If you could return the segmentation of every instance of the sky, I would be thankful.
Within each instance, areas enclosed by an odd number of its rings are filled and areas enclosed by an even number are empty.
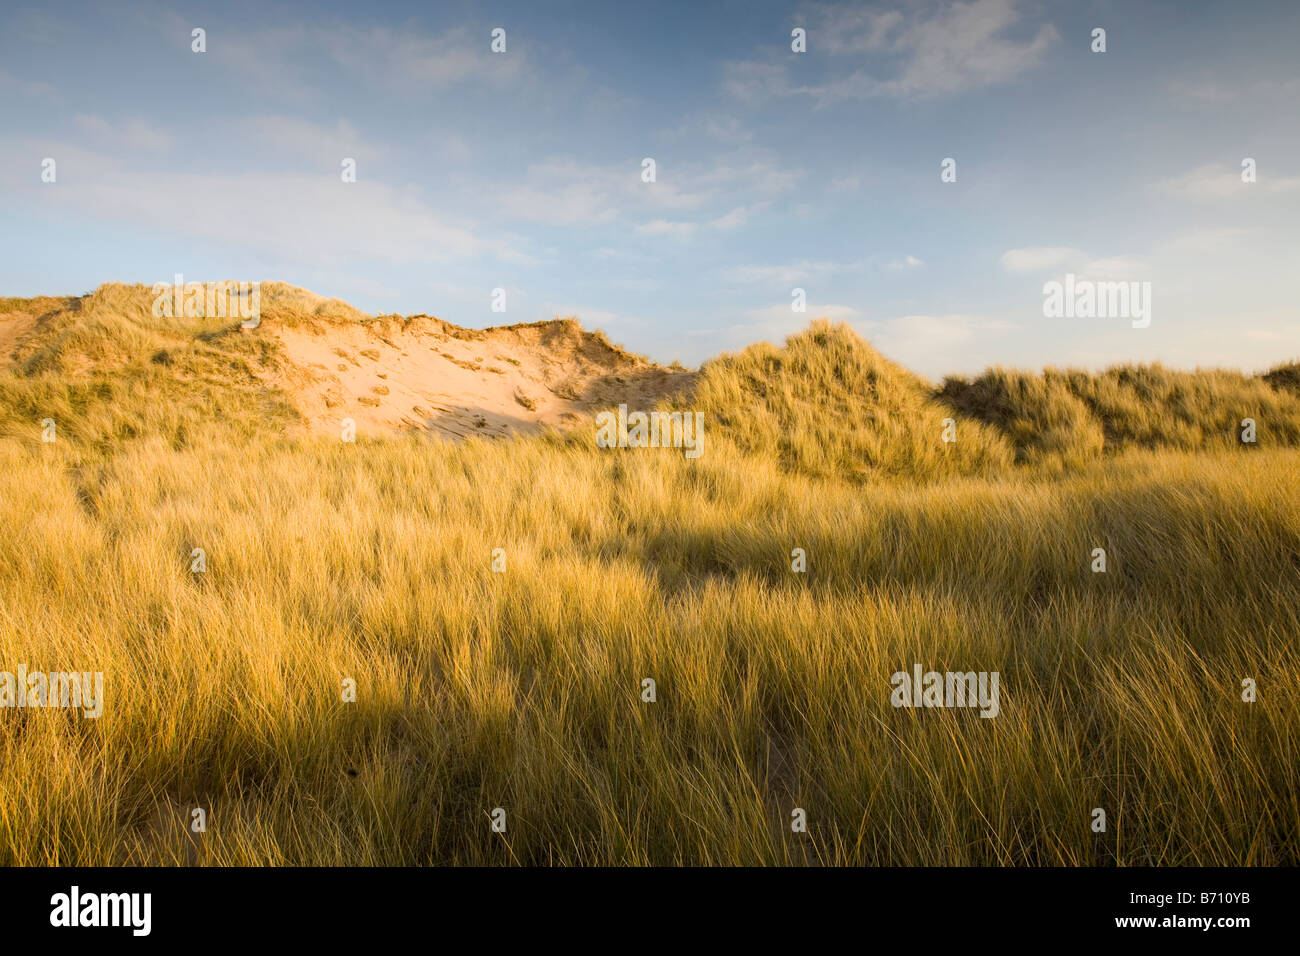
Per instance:
[[[937,0],[909,3],[668,2],[144,3],[0,4],[0,295],[80,294],[108,281],[282,280],[378,313],[427,314],[476,328],[572,315],[633,351],[690,365],[759,340],[779,342],[820,316],[849,323],[887,356],[933,379],[996,365],[1097,367],[1132,361],[1259,370],[1300,355],[1300,3],[1288,2]],[[1044,284],[1070,273],[1084,279],[1150,282],[1151,325],[1140,329],[1124,318],[1044,317]],[[1105,29],[1106,52],[1093,52],[1095,28]],[[806,52],[792,50],[794,29],[805,30]],[[492,311],[495,289],[505,289],[505,313]],[[1244,159],[1254,159],[1255,182],[1242,182]],[[955,160],[955,182],[942,179],[944,159]],[[794,312],[794,289],[803,289],[807,311]],[[344,182],[344,160],[355,161],[356,182]],[[504,30],[505,52],[491,50],[496,28]],[[194,52],[193,30],[204,30],[205,52]],[[654,159],[654,182],[643,181],[644,159]],[[43,181],[44,160],[54,159],[54,182]]]

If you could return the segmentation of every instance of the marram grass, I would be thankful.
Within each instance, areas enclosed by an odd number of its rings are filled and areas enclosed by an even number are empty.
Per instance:
[[[706,412],[704,457],[690,462],[677,451],[596,449],[588,431],[495,443],[361,437],[355,444],[297,433],[290,405],[244,372],[274,358],[233,332],[150,327],[147,314],[110,323],[111,302],[98,335],[54,321],[0,381],[0,669],[104,671],[104,716],[91,720],[58,708],[0,710],[0,864],[683,864],[1296,865],[1300,858],[1300,454],[1287,439],[1235,447],[1227,437],[1142,442],[1134,405],[1115,431],[1035,447],[1008,419],[1083,424],[1125,393],[1067,386],[1082,410],[1041,412],[1063,386],[1017,386],[1034,406],[953,401],[828,328],[705,367],[694,406]],[[924,668],[1001,673],[1000,715],[890,707],[891,673]],[[1290,435],[1295,395],[1248,381],[1264,436]],[[948,415],[973,447],[955,454],[930,441]],[[42,444],[39,421],[59,420],[59,440]],[[790,832],[792,809],[806,810],[808,833]],[[791,572],[791,549],[806,549],[807,573]],[[205,549],[208,571],[190,573],[192,549]],[[1108,552],[1106,574],[1089,569],[1095,547]],[[207,832],[190,831],[194,807],[206,809]],[[1107,832],[1091,831],[1092,809],[1107,810]],[[506,809],[507,832],[492,832],[490,813]],[[656,680],[656,703],[640,699],[643,678]],[[1259,686],[1254,704],[1240,698],[1246,677]],[[345,678],[356,680],[356,703],[340,699]],[[491,571],[492,549],[505,549],[505,572]],[[1234,398],[1210,395],[1211,420]]]

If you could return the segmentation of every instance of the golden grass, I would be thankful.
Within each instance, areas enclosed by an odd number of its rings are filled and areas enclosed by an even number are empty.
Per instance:
[[[845,325],[832,325],[822,319],[788,340],[784,349],[763,343],[704,365],[695,395],[698,406],[732,444],[752,457],[778,461],[789,470],[809,475],[858,481],[890,476],[929,479],[945,475],[986,473],[1003,469],[1012,460],[1011,446],[993,429],[970,417],[957,426],[957,442],[943,443],[944,420],[956,416],[953,408],[936,400],[931,385],[879,355]]]
[[[343,442],[292,436],[290,407],[246,370],[273,360],[233,332],[111,317],[83,304],[84,324],[50,319],[0,385],[0,669],[105,671],[105,715],[94,721],[59,710],[0,710],[0,864],[328,864],[1295,864],[1300,861],[1300,451],[1284,447],[1121,448],[1060,467],[1010,464],[1017,440],[1001,423],[966,414],[841,331],[818,325],[780,350],[762,346],[704,367],[694,407],[705,411],[705,456],[692,462],[674,451],[596,449],[590,430],[504,442],[434,443],[410,436]],[[919,662],[927,669],[1000,672],[1002,714],[891,708],[889,675]],[[939,448],[939,418],[958,417],[957,445]],[[190,808],[208,809],[207,833],[189,831]],[[1094,546],[1108,550],[1108,573],[1089,571]],[[809,833],[790,832],[792,808],[807,810]],[[38,440],[43,417],[60,423],[55,444]],[[807,574],[790,571],[791,548],[807,549]],[[1107,833],[1090,831],[1092,807],[1107,809]],[[1258,680],[1259,701],[1241,702],[1242,678]],[[192,549],[206,549],[208,572],[189,572]],[[507,832],[492,833],[488,813],[505,808]],[[644,677],[656,679],[658,702],[640,701]],[[341,701],[342,679],[356,679],[357,703]],[[492,549],[505,549],[506,572],[491,571]]]
[[[955,376],[946,380],[940,395],[963,412],[1000,428],[1015,445],[1019,460],[1072,468],[1108,450],[1131,448],[1194,450],[1214,448],[1250,448],[1240,440],[1245,419],[1256,422],[1255,448],[1300,446],[1300,397],[1285,366],[1258,378],[1227,370],[1173,371],[1158,365],[1115,367],[1096,375],[1080,370],[1046,370],[1040,375],[997,367],[970,381]]]

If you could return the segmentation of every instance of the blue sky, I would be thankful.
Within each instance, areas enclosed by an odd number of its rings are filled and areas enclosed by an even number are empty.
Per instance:
[[[1009,0],[891,4],[532,2],[527,3],[113,4],[5,5],[0,21],[0,295],[80,293],[106,281],[281,279],[377,312],[427,313],[474,327],[573,315],[636,351],[689,363],[759,340],[778,341],[819,315],[848,321],[887,355],[931,377],[994,366],[1099,365],[1131,360],[1258,369],[1300,355],[1300,65],[1300,3],[1036,2]],[[1152,325],[1136,330],[1124,319],[1044,319],[1042,284],[1064,274],[1152,282]],[[792,28],[807,29],[807,53],[791,52]],[[1107,29],[1107,53],[1091,52],[1093,27]],[[943,158],[957,160],[957,182],[939,181]],[[506,29],[506,53],[490,52],[492,28]],[[341,182],[343,158],[357,160],[357,183]],[[642,158],[655,158],[657,182],[641,182]],[[490,311],[495,287],[507,289],[505,315]],[[1243,158],[1256,160],[1258,181],[1241,183]],[[790,310],[794,287],[806,289],[807,313]],[[191,52],[193,28],[206,30],[207,53]],[[41,182],[43,158],[56,159],[57,182]]]

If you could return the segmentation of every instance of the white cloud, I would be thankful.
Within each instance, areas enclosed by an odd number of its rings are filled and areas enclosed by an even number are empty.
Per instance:
[[[1009,272],[1018,274],[1061,275],[1072,272],[1078,279],[1098,281],[1146,280],[1151,278],[1151,269],[1145,261],[1129,256],[1090,257],[1085,251],[1073,247],[1053,246],[1040,246],[1008,250],[1001,258],[1002,265]]]
[[[1001,263],[1007,271],[1015,273],[1054,273],[1073,272],[1079,277],[1102,281],[1149,278],[1150,267],[1143,261],[1131,256],[1090,257],[1085,251],[1073,247],[1053,246],[1040,246],[1008,250],[1001,258]]]
[[[30,98],[41,98],[58,99],[57,89],[51,83],[40,81],[24,80],[0,68],[0,93],[10,94]]]
[[[1245,329],[1242,334],[1249,339],[1270,344],[1275,343],[1284,343],[1289,346],[1300,340],[1300,324],[1293,323],[1270,329]],[[1277,359],[1283,359],[1287,356],[1287,352],[1283,351],[1278,353]]]
[[[945,360],[956,357],[957,352],[979,341],[996,338],[1014,327],[1013,323],[976,314],[950,313],[936,315],[916,314],[863,323],[860,330],[884,355],[911,367],[933,367],[936,359]]]
[[[834,55],[877,53],[886,48],[897,39],[898,30],[904,24],[904,14],[898,10],[874,11],[858,7],[835,6],[827,4],[812,4],[805,7],[813,23],[813,46]]]
[[[730,230],[746,225],[751,217],[769,206],[771,202],[762,202],[747,206],[738,206],[727,213],[712,220],[709,224],[718,230]]]
[[[1216,108],[1235,102],[1254,103],[1277,99],[1293,99],[1300,90],[1300,80],[1292,76],[1284,79],[1264,78],[1249,82],[1238,76],[1233,76],[1225,83],[1201,78],[1171,81],[1167,88],[1174,97]]]
[[[114,123],[99,115],[77,114],[73,118],[74,124],[91,139],[101,146],[123,147],[148,152],[163,152],[173,147],[174,139],[170,133],[152,126],[142,119],[130,118]]]
[[[15,156],[0,155],[0,166],[29,154],[58,156],[60,177],[57,188],[28,185],[23,189],[89,217],[132,223],[134,227],[200,238],[207,242],[227,241],[252,250],[310,264],[346,264],[367,258],[400,263],[424,263],[486,255],[513,262],[528,262],[532,259],[502,240],[481,238],[468,224],[443,220],[420,199],[418,192],[364,180],[345,185],[337,174],[305,175],[286,173],[170,173],[142,170],[69,143],[14,144]]]
[[[1257,183],[1242,183],[1240,166],[1235,168],[1221,163],[1212,163],[1200,166],[1177,176],[1158,181],[1152,185],[1156,191],[1178,199],[1205,202],[1210,202],[1233,198],[1247,198],[1258,193],[1273,195],[1293,193],[1300,190],[1300,177],[1275,175],[1270,170],[1257,168]]]
[[[675,222],[659,219],[644,224],[636,228],[636,232],[641,235],[654,236],[666,236],[678,239],[688,238],[695,231],[695,224],[690,222]]]
[[[659,261],[657,257],[650,255],[639,249],[606,247],[599,247],[591,250],[589,254],[593,259],[605,261],[630,263],[638,267],[642,267],[655,264]]]
[[[718,274],[722,281],[743,285],[786,285],[825,278],[840,273],[883,268],[889,271],[904,271],[924,266],[923,261],[912,255],[906,255],[882,264],[878,261],[844,261],[803,259],[774,264],[749,264],[722,269]]]
[[[1102,281],[1150,279],[1150,268],[1144,261],[1131,257],[1117,256],[1090,260],[1081,267],[1079,277]]]
[[[1169,92],[1175,96],[1214,105],[1221,105],[1232,101],[1235,97],[1235,92],[1219,84],[1202,80],[1187,81],[1179,80],[1171,82],[1168,86]]]
[[[786,264],[770,265],[748,265],[735,267],[723,270],[720,274],[723,281],[745,285],[776,284],[789,284],[829,275],[849,267],[849,265],[831,261],[798,260]]]
[[[880,97],[920,98],[958,93],[1006,82],[1038,64],[1060,37],[1054,26],[1044,23],[1023,40],[1011,34],[1022,22],[1015,0],[959,0],[934,8],[909,7],[906,13],[894,11],[881,13],[837,5],[817,4],[808,7],[810,51],[819,43],[831,55],[852,54],[855,64],[870,54],[880,75],[861,66],[845,74],[832,62],[822,82],[796,83],[787,64],[764,59],[725,63],[723,88],[734,96],[753,102],[770,97],[808,96],[820,107],[839,101]]]
[[[789,96],[810,91],[806,88],[798,88],[793,85],[787,68],[784,64],[755,61],[731,61],[723,65],[723,89],[730,95],[747,102],[758,102],[769,98]]]
[[[580,164],[570,161],[555,161],[530,167],[520,183],[490,190],[499,208],[507,215],[524,220],[542,222],[552,225],[594,225],[611,222],[618,216],[621,198],[633,187],[622,179],[637,175],[632,170],[622,170],[622,176],[608,168]]]
[[[807,327],[814,319],[825,318],[835,322],[843,321],[851,323],[860,318],[858,310],[844,304],[808,302],[804,313],[794,313],[789,302],[785,302],[748,310],[740,314],[737,321],[722,327],[690,329],[683,334],[690,338],[712,340],[728,346],[747,345],[760,340],[777,341]]]
[[[753,133],[735,116],[714,113],[691,116],[674,129],[666,131],[664,135],[672,139],[690,138],[695,139],[702,137],[727,145],[739,145],[752,141]]]
[[[1230,250],[1239,251],[1251,236],[1252,230],[1239,227],[1209,227],[1190,230],[1158,242],[1154,248],[1157,254],[1179,256],[1194,254],[1219,253]]]
[[[251,141],[308,159],[319,168],[337,169],[345,156],[356,159],[358,164],[378,158],[381,152],[372,141],[362,137],[350,123],[340,118],[332,125],[284,115],[262,115],[235,121],[240,133]]]
[[[499,187],[484,183],[483,188],[506,214],[522,219],[556,225],[596,225],[614,222],[627,208],[642,211],[649,208],[688,210],[699,208],[712,197],[702,183],[664,177],[664,170],[659,170],[660,180],[653,183],[642,183],[640,161],[600,166],[569,159],[556,159],[529,166],[521,183]]]
[[[631,277],[627,278],[615,278],[606,280],[608,285],[613,288],[625,291],[643,294],[658,291],[664,289],[664,283],[659,279],[648,277]]]
[[[737,118],[726,115],[712,115],[704,119],[703,126],[704,135],[723,143],[743,143],[752,140],[753,135]]]
[[[397,29],[381,26],[354,26],[344,23],[305,20],[291,26],[260,25],[256,30],[241,30],[236,37],[224,36],[219,29],[209,29],[207,58],[271,97],[298,102],[319,101],[323,98],[314,73],[323,65],[341,69],[347,77],[370,89],[422,98],[455,89],[533,90],[531,61],[524,46],[512,45],[507,55],[492,54],[487,37],[458,26],[440,33],[422,33],[407,26]],[[192,25],[187,18],[170,12],[140,10],[138,18],[166,37],[188,36]]]
[[[1240,170],[1234,170],[1223,164],[1214,163],[1201,166],[1180,175],[1158,181],[1153,185],[1157,191],[1180,199],[1205,200],[1224,199],[1243,192],[1246,185],[1241,181]]]
[[[805,313],[795,313],[788,302],[749,310],[743,314],[742,320],[724,330],[748,343],[760,338],[782,338],[805,328],[815,319],[824,318],[834,322],[852,322],[860,317],[858,310],[850,306],[834,303],[807,303]]]
[[[638,317],[601,309],[582,306],[562,305],[547,305],[540,311],[548,317],[561,318],[573,317],[577,319],[583,327],[589,330],[602,329],[614,326],[633,327],[646,324]]]
[[[1018,41],[1005,35],[1020,20],[1013,0],[974,0],[968,3],[953,3],[937,16],[916,23],[906,29],[899,44],[911,53],[900,78],[887,86],[894,95],[930,95],[956,92],[1005,82],[1037,64],[1060,36],[1051,24],[1040,26],[1030,40]]]
[[[642,216],[659,212],[694,212],[723,203],[717,215],[719,229],[739,222],[726,217],[738,216],[737,197],[774,196],[787,192],[803,177],[801,171],[783,169],[760,156],[734,154],[711,163],[658,164],[656,182],[642,183],[640,159],[618,164],[594,165],[563,157],[531,165],[520,182],[505,185],[479,184],[484,202],[493,204],[509,216],[550,225],[585,226],[608,224],[632,215]],[[747,203],[747,211],[756,211],[771,201],[766,199]]]
[[[736,208],[724,215],[713,220],[711,224],[716,228],[726,230],[736,228],[743,225],[747,222],[749,215],[749,210],[745,207],[741,206]]]
[[[1085,254],[1077,249],[1069,247],[1036,246],[1008,250],[1001,256],[1001,263],[1006,270],[1014,272],[1039,272],[1051,270],[1084,258]]]
[[[417,33],[408,29],[397,30],[379,26],[364,27],[333,26],[313,28],[312,39],[347,70],[375,85],[406,91],[411,89],[438,91],[457,86],[473,85],[502,89],[516,89],[526,68],[527,60],[526,48],[516,44],[506,55],[492,54],[487,36],[471,33],[467,28],[457,27],[435,35]]]

